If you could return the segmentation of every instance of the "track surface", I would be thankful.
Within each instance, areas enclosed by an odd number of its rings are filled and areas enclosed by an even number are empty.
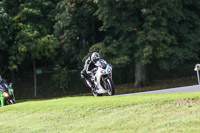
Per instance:
[[[174,93],[187,92],[191,92],[200,91],[200,85],[195,85],[191,86],[188,86],[175,88],[165,89],[153,91],[142,92],[134,93],[127,94],[115,95],[116,96],[125,96],[132,95],[147,94],[155,94],[170,93]]]

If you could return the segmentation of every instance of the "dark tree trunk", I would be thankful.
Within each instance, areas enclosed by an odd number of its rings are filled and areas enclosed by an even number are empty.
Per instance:
[[[135,63],[135,82],[134,87],[141,87],[146,85],[146,80],[147,82],[146,77],[146,70],[144,65],[142,65],[141,61],[136,60]]]
[[[38,96],[37,95],[37,79],[36,70],[36,66],[35,59],[33,59],[33,65],[34,79],[34,97]]]

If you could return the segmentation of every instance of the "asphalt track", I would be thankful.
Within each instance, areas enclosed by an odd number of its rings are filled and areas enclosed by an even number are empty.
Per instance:
[[[148,94],[155,94],[170,93],[174,93],[189,92],[193,92],[200,91],[200,85],[192,85],[194,86],[189,86],[174,88],[166,89],[151,91],[142,92],[132,93],[127,94],[115,95],[116,96],[124,96],[133,95]]]

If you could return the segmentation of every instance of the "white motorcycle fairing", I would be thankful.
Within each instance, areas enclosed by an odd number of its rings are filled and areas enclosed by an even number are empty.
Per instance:
[[[93,95],[96,96],[94,93],[101,94],[99,95],[106,93],[110,94],[108,95],[113,95],[114,93],[114,87],[112,79],[112,66],[108,64],[107,63],[105,60],[101,59],[94,64],[97,66],[97,70],[96,71],[93,76],[92,74],[91,77],[92,75],[91,79],[94,83],[96,90],[93,90]],[[110,92],[112,89],[112,93]]]

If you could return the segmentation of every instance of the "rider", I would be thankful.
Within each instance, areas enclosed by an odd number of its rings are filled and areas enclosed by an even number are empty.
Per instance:
[[[96,72],[96,67],[98,67],[94,64],[100,59],[100,57],[99,53],[95,52],[93,52],[87,59],[85,62],[85,64],[83,70],[81,72],[81,78],[85,78],[89,83],[89,87],[92,87],[90,88],[95,89],[94,84],[91,80],[91,74],[94,74],[95,70]]]

